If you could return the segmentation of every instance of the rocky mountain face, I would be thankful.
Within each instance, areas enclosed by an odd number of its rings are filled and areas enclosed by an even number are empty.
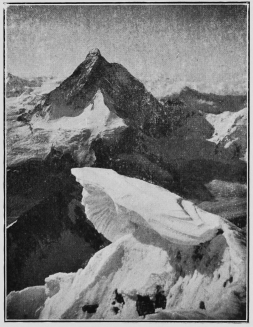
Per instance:
[[[110,243],[103,235],[99,234],[92,224],[86,217],[84,207],[80,204],[82,189],[70,173],[70,169],[76,165],[73,159],[69,156],[52,149],[44,161],[30,161],[18,166],[12,167],[7,171],[7,211],[9,222],[15,221],[7,229],[7,292],[14,290],[19,290],[32,285],[42,285],[46,276],[60,271],[71,272],[85,266],[92,255],[97,251]]]
[[[246,227],[246,192],[247,164],[242,158],[245,154],[247,133],[245,121],[240,112],[241,106],[245,105],[245,98],[223,98],[219,96],[203,94],[187,89],[182,92],[179,97],[167,97],[159,101],[148,92],[142,83],[135,78],[120,64],[109,63],[103,58],[98,49],[94,49],[69,77],[48,93],[44,92],[30,93],[29,97],[24,93],[7,103],[7,221],[10,225],[7,230],[7,262],[8,292],[36,285],[44,285],[44,279],[57,272],[74,273],[49,278],[47,287],[42,286],[11,294],[9,298],[10,304],[9,318],[73,318],[69,305],[65,306],[66,312],[51,316],[48,308],[36,311],[42,305],[50,291],[56,294],[53,285],[59,290],[62,284],[71,286],[83,273],[75,271],[84,267],[95,252],[106,246],[108,262],[114,262],[119,254],[136,246],[136,251],[149,251],[131,239],[121,244],[120,238],[128,230],[131,235],[144,218],[143,213],[135,216],[136,208],[126,212],[125,205],[109,198],[97,190],[95,204],[105,203],[104,207],[98,207],[98,221],[92,221],[88,205],[81,200],[85,192],[70,172],[72,168],[93,166],[92,170],[84,170],[87,175],[101,168],[133,178],[141,183],[147,182],[145,187],[154,184],[167,194],[169,204],[173,202],[169,194],[192,201],[204,210],[214,213],[234,222],[238,227],[226,224],[214,229],[217,233],[228,228],[228,235],[220,241],[228,250],[219,254],[227,262],[233,262],[234,258],[226,259],[226,251],[243,252],[245,247],[237,242],[229,241],[230,237],[237,239],[245,237],[241,228]],[[134,217],[118,237],[119,245],[108,233],[107,222],[100,217],[109,216],[112,201],[115,215],[113,219],[117,231],[119,211],[122,217]],[[234,104],[230,127],[224,138],[220,133],[224,111],[232,102]],[[19,301],[23,302],[29,292],[35,296],[36,310],[31,312],[19,310]],[[136,295],[148,296],[139,290],[133,294],[135,302],[128,302],[129,306],[121,318],[130,313],[135,318],[136,312],[133,308],[138,297],[138,309],[142,300]],[[103,272],[110,263],[105,262],[99,269],[97,262],[90,272],[84,269],[86,278],[92,274],[105,276],[109,274]],[[206,251],[211,251],[207,242],[215,243],[216,237],[207,229],[207,238],[192,245],[191,251],[204,242]],[[149,221],[147,239],[139,241],[146,244],[150,237],[158,237],[159,231]],[[85,310],[96,310],[92,307],[87,309],[86,305],[97,305],[97,301],[110,301],[108,292],[104,298],[94,298],[91,303],[80,301]],[[206,317],[200,307],[185,307],[186,297],[182,304],[188,311],[187,318],[195,310],[195,316]],[[195,209],[179,205],[178,209],[181,213],[189,210],[187,220],[196,218]],[[175,216],[170,223],[178,225],[176,233],[182,234],[183,225],[177,221],[182,218]],[[164,246],[168,248],[176,241],[170,234]],[[99,183],[91,180],[88,192],[96,189]],[[144,204],[146,212],[150,206],[136,194],[136,201]],[[127,263],[125,273],[116,277],[122,280],[133,264]],[[167,218],[154,211],[154,217],[159,216],[161,226]],[[156,287],[161,284],[154,283],[149,297],[155,297]],[[120,177],[110,184],[120,189]],[[170,263],[159,271],[168,275]],[[180,267],[173,263],[176,276],[180,275]],[[226,310],[222,311],[221,316],[213,312],[214,306],[209,316],[221,317]],[[244,280],[244,274],[241,270],[236,278]],[[243,298],[243,285],[236,291]],[[171,311],[167,311],[164,319],[170,319]],[[77,316],[90,319],[89,313]],[[224,283],[231,279],[225,272]],[[169,289],[166,285],[165,293],[168,301]],[[217,270],[220,263],[216,262],[212,269]],[[186,276],[194,274],[194,270],[189,269]],[[57,295],[57,301],[64,302],[63,297]],[[175,305],[169,308],[177,311],[180,306]],[[207,276],[204,265],[200,273]],[[234,301],[231,296],[225,305]],[[162,204],[154,203],[153,206],[159,208]],[[210,221],[217,216],[209,214]],[[237,269],[237,263],[232,263],[233,269]],[[117,264],[113,275],[120,269]],[[240,152],[235,144],[241,144]],[[158,202],[161,193],[155,195]],[[103,254],[99,250],[98,261]],[[214,260],[208,255],[205,260]],[[202,213],[198,219],[201,225]],[[200,295],[197,300],[204,302]],[[193,283],[192,292],[196,292]],[[200,281],[207,282],[206,277]],[[118,282],[112,283],[116,288]],[[101,222],[102,228],[97,227]]]
[[[246,107],[247,103],[247,95],[218,95],[210,93],[201,93],[195,90],[188,87],[185,87],[179,94],[178,96],[174,96],[184,101],[185,104],[189,107],[194,108],[203,112],[208,113],[219,114],[225,111],[235,112],[240,110]]]
[[[89,53],[84,62],[78,66],[71,76],[64,81],[60,86],[48,94],[44,102],[34,109],[41,116],[45,116],[49,119],[55,119],[65,116],[69,117],[78,116],[91,102],[98,90],[102,92],[105,104],[109,110],[121,118],[129,125],[142,131],[148,135],[152,136],[159,135],[167,135],[169,130],[169,122],[166,113],[161,105],[145,88],[142,83],[133,77],[124,67],[119,64],[109,64],[102,56],[97,48]]]

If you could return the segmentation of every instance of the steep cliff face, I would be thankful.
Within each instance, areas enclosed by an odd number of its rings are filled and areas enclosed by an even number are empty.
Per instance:
[[[7,213],[11,224],[7,229],[7,292],[18,290],[35,285],[42,285],[48,275],[61,271],[67,272],[76,271],[87,263],[88,259],[97,251],[110,243],[94,228],[91,222],[87,221],[84,208],[80,203],[82,190],[70,173],[70,168],[76,165],[71,156],[63,155],[58,151],[52,149],[45,161],[32,161],[16,167],[9,169],[7,177]]]

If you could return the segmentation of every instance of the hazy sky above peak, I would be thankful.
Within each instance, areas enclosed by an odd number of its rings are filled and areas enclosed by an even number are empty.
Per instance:
[[[230,81],[247,78],[247,5],[70,5],[12,5],[7,8],[6,40],[7,44],[6,49],[7,71],[22,77],[43,76],[54,76],[67,77],[85,58],[90,49],[98,47],[107,61],[120,63],[138,78],[148,79],[164,76],[176,81],[189,81],[211,83],[217,83]]]

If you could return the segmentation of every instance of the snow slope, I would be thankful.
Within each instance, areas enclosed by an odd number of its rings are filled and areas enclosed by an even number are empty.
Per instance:
[[[143,315],[139,315],[136,308],[138,296],[147,296],[150,300],[154,300],[158,288],[162,289],[166,298],[166,309],[158,308],[153,316],[146,313],[146,319],[173,319],[173,317],[187,319],[244,319],[245,297],[245,248],[242,235],[236,227],[225,222],[219,217],[203,211],[172,193],[154,185],[132,178],[119,175],[111,170],[92,168],[72,169],[72,172],[83,186],[83,203],[85,204],[87,217],[93,222],[96,228],[113,241],[110,245],[99,251],[91,258],[87,266],[76,273],[59,273],[46,278],[45,292],[47,298],[43,306],[38,298],[36,307],[25,311],[22,299],[13,292],[8,295],[9,318],[16,319],[11,314],[15,308],[20,320],[24,317],[44,319],[95,319],[120,320],[143,319]],[[91,314],[84,309],[88,305],[96,305],[97,309]],[[33,287],[28,289],[36,296],[37,288]]]
[[[207,213],[196,207],[189,201],[184,200],[178,196],[156,185],[150,184],[138,179],[126,177],[118,174],[112,170],[102,169],[86,168],[78,169],[71,169],[78,182],[84,187],[82,204],[86,207],[87,217],[92,221],[98,231],[105,235],[109,240],[114,241],[120,237],[129,233],[133,233],[140,228],[151,228],[167,239],[175,243],[184,244],[197,244],[210,240],[221,226],[220,217]]]
[[[215,130],[213,136],[209,141],[216,143],[216,144],[221,143],[225,148],[229,148],[233,144],[237,144],[241,150],[243,158],[242,159],[246,160],[247,138],[247,107],[239,111],[235,112],[226,111],[220,114],[206,114],[206,120],[213,126]]]
[[[73,153],[74,158],[79,162],[84,162],[89,154],[89,149],[88,144],[98,135],[105,137],[113,133],[118,129],[124,128],[125,125],[122,119],[115,114],[109,111],[104,102],[102,93],[98,91],[92,101],[78,116],[72,117],[63,117],[56,119],[49,119],[47,114],[43,117],[35,114],[28,124],[14,120],[15,116],[10,117],[7,128],[8,128],[7,148],[8,150],[8,165],[20,163],[31,158],[42,159],[49,153],[52,146],[67,150]],[[17,112],[17,106],[13,105],[15,111],[14,116]]]
[[[115,129],[119,127],[124,126],[123,120],[112,113],[104,103],[104,99],[102,94],[100,89],[96,94],[93,100],[83,111],[80,115],[73,117],[62,117],[58,119],[51,119],[47,115],[44,117],[34,115],[30,122],[33,130],[40,129],[48,130],[49,132],[53,131],[57,143],[59,136],[57,136],[57,131],[64,131],[68,130],[74,134],[80,133],[80,130],[88,129],[91,130],[91,136],[94,137],[100,133],[104,132],[106,130],[110,130]]]

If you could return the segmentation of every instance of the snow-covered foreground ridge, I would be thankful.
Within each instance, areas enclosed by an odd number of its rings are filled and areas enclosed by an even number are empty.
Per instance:
[[[189,201],[184,200],[175,194],[162,188],[138,179],[126,177],[118,174],[114,170],[94,168],[72,169],[72,174],[75,176],[77,181],[84,187],[83,194],[83,205],[85,205],[87,217],[92,221],[98,231],[111,241],[114,241],[124,235],[137,232],[140,230],[152,229],[159,233],[164,238],[174,243],[195,245],[210,240],[221,226],[221,221],[220,217],[206,212],[196,207]]]
[[[116,320],[147,319],[244,319],[245,299],[245,246],[242,236],[236,227],[225,222],[219,217],[201,210],[191,203],[164,189],[137,179],[122,176],[111,170],[92,168],[74,168],[72,173],[83,187],[83,201],[87,216],[99,231],[112,241],[112,244],[96,253],[85,268],[71,274],[59,273],[46,278],[45,293],[39,287],[32,287],[19,292],[9,293],[7,302],[9,317],[13,318],[66,319],[112,319]],[[157,301],[158,290],[162,292],[163,305]],[[93,305],[93,309],[87,310],[87,305]],[[31,296],[33,301],[31,306]]]

